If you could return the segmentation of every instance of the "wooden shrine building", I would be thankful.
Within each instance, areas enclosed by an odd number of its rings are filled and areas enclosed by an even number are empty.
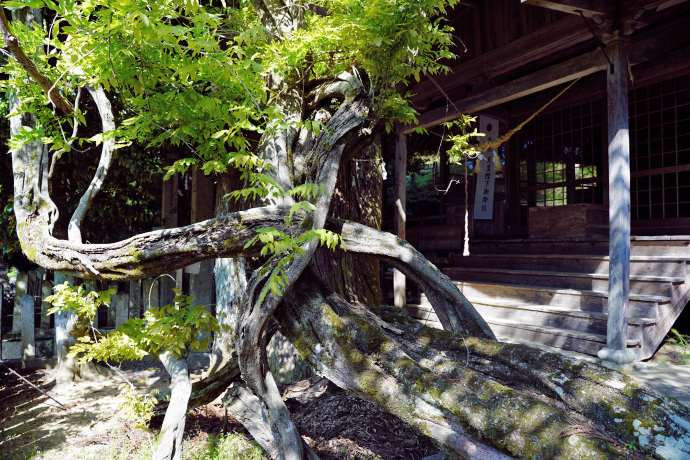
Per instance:
[[[398,126],[396,137],[396,231],[443,268],[486,319],[498,336],[514,337],[596,355],[621,365],[652,356],[690,298],[690,279],[686,268],[690,253],[690,0],[470,0],[461,2],[446,18],[455,29],[458,57],[449,74],[426,79],[411,87],[420,126],[430,131],[427,135],[413,133],[414,126]],[[449,163],[439,136],[445,133],[441,123],[465,114],[478,115],[478,126],[503,135],[537,112],[570,84],[568,89],[494,151],[485,152],[478,169],[475,160],[468,161],[467,172]],[[440,196],[437,213],[405,211],[405,172],[408,156],[425,149],[441,152],[435,179],[439,189],[450,188]],[[434,314],[422,300],[407,299],[408,309],[422,319]],[[404,278],[395,273],[396,304],[404,304]],[[463,256],[466,210],[470,256]]]

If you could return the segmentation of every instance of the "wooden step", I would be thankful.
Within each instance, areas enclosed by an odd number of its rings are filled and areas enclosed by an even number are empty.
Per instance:
[[[539,326],[552,327],[580,332],[585,332],[606,335],[607,331],[607,314],[577,310],[571,308],[546,305],[536,305],[510,301],[479,299],[468,299],[487,322],[489,318],[507,320]],[[629,317],[628,339],[642,340],[643,327],[648,327],[656,323],[656,318]]]
[[[513,337],[558,348],[565,349],[596,356],[599,350],[606,345],[606,335],[574,331],[553,327],[531,325],[508,320],[490,318],[486,321],[498,338],[505,337]],[[627,346],[631,348],[640,346],[640,340],[632,339],[628,339]]]
[[[491,240],[470,240],[470,254],[477,254],[586,254],[591,254],[608,255],[609,251],[608,239],[602,238],[585,238],[541,239],[529,239]],[[459,254],[462,251],[454,251]]]
[[[536,269],[549,271],[595,273],[607,274],[609,270],[609,256],[593,254],[588,255],[558,254],[545,254],[541,255],[529,254],[474,254],[469,256],[454,255],[452,259],[454,267],[469,268],[495,268],[525,270]],[[630,271],[631,275],[652,276],[686,277],[686,264],[690,258],[690,254],[684,258],[676,255],[640,255],[631,257]]]
[[[608,289],[608,273],[592,273],[558,272],[535,270],[521,270],[455,267],[450,267],[442,271],[455,281],[477,281],[541,286],[559,288],[580,289],[602,291]],[[639,294],[648,294],[672,296],[674,286],[684,282],[684,277],[651,276],[630,275],[630,293]]]
[[[435,327],[442,328],[442,326],[436,314],[431,306],[428,302],[418,304],[414,303],[407,303],[405,307],[408,313],[411,317],[420,321],[427,325]]]
[[[462,281],[455,281],[455,283],[467,298],[475,300],[482,299],[505,299],[522,302],[528,304],[556,306],[591,312],[607,313],[608,301],[608,293],[604,291],[550,288],[541,286],[527,285],[512,285],[497,283]],[[629,316],[657,319],[659,305],[670,304],[671,298],[666,296],[631,294],[629,300]]]

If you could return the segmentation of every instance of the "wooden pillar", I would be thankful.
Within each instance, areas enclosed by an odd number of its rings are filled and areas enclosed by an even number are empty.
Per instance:
[[[119,292],[113,296],[114,300],[115,308],[115,327],[117,328],[126,322],[129,318],[129,294],[124,292]]]
[[[608,155],[609,189],[609,265],[609,289],[607,335],[607,347],[598,354],[601,358],[617,367],[626,366],[634,360],[635,355],[633,350],[627,350],[627,337],[630,269],[630,236],[631,232],[630,201],[630,146],[628,124],[628,70],[627,47],[622,37],[617,37],[605,48],[613,64],[613,69],[607,69]]]
[[[447,149],[444,145],[440,150],[439,167],[438,173],[439,181],[438,188],[445,191],[448,188],[450,180],[450,166],[448,156]],[[446,211],[447,193],[441,193],[439,203],[439,213],[442,215],[446,215]],[[440,222],[441,225],[446,225],[447,221],[445,217]]]
[[[111,289],[115,291],[115,294],[111,298],[111,302],[108,308],[107,313],[106,328],[116,328],[116,304],[115,300],[118,293],[119,288],[117,282],[113,282],[108,284],[108,289]]]
[[[395,153],[395,191],[396,195],[395,208],[395,229],[397,236],[402,239],[406,239],[406,177],[407,155],[407,137],[402,131],[402,126],[398,125],[396,132]],[[399,308],[404,308],[406,301],[406,280],[404,275],[395,269],[393,281],[394,287],[394,305]]]
[[[166,181],[163,182],[162,189],[162,217],[161,228],[174,228],[177,226],[178,216],[178,184],[179,178],[177,174],[175,174]]]
[[[191,222],[194,223],[200,222],[214,217],[214,209],[215,205],[214,194],[214,182],[213,177],[204,175],[203,171],[196,169],[192,175],[191,214]],[[214,261],[211,259],[196,263],[197,267],[193,270],[187,270],[190,274],[190,279],[189,294],[195,297],[195,305],[212,305],[215,301],[214,275],[213,273]]]
[[[179,178],[176,173],[166,181],[163,182],[162,199],[162,220],[161,225],[163,229],[175,228],[178,224],[178,184]],[[161,305],[171,305],[175,296],[172,288],[181,288],[182,282],[182,270],[176,270],[176,271],[160,278],[160,299]]]

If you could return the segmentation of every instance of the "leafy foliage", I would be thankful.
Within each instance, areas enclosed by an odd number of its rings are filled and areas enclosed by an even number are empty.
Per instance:
[[[54,286],[54,294],[45,298],[44,301],[50,303],[54,306],[49,309],[49,313],[54,314],[61,311],[68,312],[72,312],[80,316],[91,319],[95,317],[100,306],[105,305],[109,305],[111,296],[116,293],[114,289],[110,289],[100,292],[94,290],[90,290],[84,285],[80,285],[75,287],[66,282],[62,284]]]
[[[172,165],[168,172],[184,172],[189,167],[200,167],[206,173],[227,171],[228,166],[243,168],[262,166],[252,152],[252,132],[260,135],[266,129],[284,129],[289,126],[273,103],[282,95],[272,93],[266,82],[267,77],[305,83],[335,76],[344,70],[362,69],[370,79],[377,108],[375,116],[405,122],[415,121],[415,113],[395,88],[426,72],[437,73],[448,69],[439,62],[451,56],[452,30],[443,24],[442,13],[457,1],[322,0],[314,3],[330,13],[318,15],[315,8],[305,8],[302,28],[278,41],[264,27],[250,2],[237,2],[234,8],[218,2],[202,5],[195,0],[138,1],[124,0],[36,1],[4,3],[9,7],[27,5],[44,8],[54,17],[47,37],[43,31],[16,24],[12,27],[26,49],[37,50],[33,60],[67,96],[74,97],[76,88],[87,82],[95,86],[100,85],[115,95],[122,108],[117,131],[70,139],[44,94],[31,84],[19,65],[9,60],[3,69],[13,78],[2,84],[6,90],[12,85],[24,95],[19,111],[38,114],[40,122],[35,130],[26,129],[12,140],[12,147],[39,139],[58,152],[69,152],[73,145],[100,144],[106,136],[113,136],[119,149],[135,143],[153,148],[168,142],[191,154]],[[314,119],[298,123],[318,136],[324,125]],[[85,123],[84,112],[79,110],[64,123]],[[254,187],[265,187],[264,176],[247,177]]]
[[[123,383],[120,388],[120,397],[125,401],[119,406],[126,418],[134,423],[134,427],[144,429],[148,428],[149,423],[154,413],[155,406],[158,402],[156,398],[158,391],[154,390],[150,393],[143,395],[139,393],[130,385]]]
[[[131,318],[117,329],[102,337],[82,336],[70,349],[68,356],[78,356],[81,363],[92,361],[111,361],[139,360],[148,354],[157,356],[164,352],[170,352],[179,357],[184,357],[193,352],[206,350],[210,347],[212,338],[211,334],[220,332],[219,324],[204,305],[194,305],[194,296],[185,296],[181,290],[173,289],[177,295],[174,299],[175,304],[151,308],[144,313],[144,318]],[[44,300],[53,304],[50,313],[69,311],[90,320],[94,318],[100,305],[110,305],[110,297],[116,292],[112,289],[100,292],[89,290],[82,285],[75,287],[66,282],[54,287],[55,293]],[[131,384],[126,383],[121,386],[121,396],[125,401],[121,407],[127,417],[139,427],[146,428],[151,418],[157,401],[154,394],[140,395]]]
[[[131,318],[117,329],[109,333],[103,339],[87,336],[79,338],[79,342],[70,349],[70,356],[80,356],[81,362],[114,360],[120,362],[133,359],[140,359],[149,354],[156,356],[164,352],[170,352],[179,357],[187,356],[188,353],[208,349],[211,344],[211,334],[221,332],[217,321],[204,305],[194,305],[194,296],[185,296],[180,289],[172,289],[177,294],[172,305],[151,308],[145,312],[143,318]],[[44,300],[53,304],[50,313],[69,311],[92,321],[101,305],[110,305],[110,296],[116,293],[113,289],[101,292],[88,290],[82,285],[75,287],[66,282],[54,287],[55,293]]]

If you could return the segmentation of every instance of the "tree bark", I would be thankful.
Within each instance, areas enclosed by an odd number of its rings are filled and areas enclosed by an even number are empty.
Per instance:
[[[600,458],[629,458],[623,446],[633,446],[649,458],[679,458],[690,453],[690,410],[677,402],[605,368],[523,346],[502,344],[470,337],[460,339],[449,332],[427,328],[389,308],[382,311],[392,323],[372,319],[373,314],[363,307],[353,306],[315,281],[313,277],[302,277],[286,297],[286,304],[278,310],[277,317],[285,333],[317,371],[351,394],[373,401],[433,439],[449,458],[504,458],[504,454],[521,458]]]
[[[104,136],[99,163],[95,174],[89,186],[82,197],[69,222],[68,227],[68,238],[70,242],[82,243],[81,228],[82,223],[96,196],[100,191],[114,158],[115,139],[108,134],[116,129],[111,104],[105,92],[102,87],[93,87],[88,83],[86,87],[93,99],[99,111]]]
[[[223,398],[223,403],[233,417],[242,423],[252,436],[262,447],[267,453],[270,458],[279,458],[282,450],[276,441],[270,428],[265,421],[269,416],[266,412],[260,400],[242,383],[237,382],[232,384]],[[305,459],[310,460],[319,460],[318,456],[302,439],[302,445]]]
[[[190,410],[211,403],[225,392],[232,383],[240,379],[240,373],[239,366],[236,359],[230,359],[227,364],[217,370],[212,374],[204,378],[193,383],[187,409]],[[164,415],[171,402],[171,390],[160,391],[157,397],[158,402],[154,410],[154,416]]]
[[[382,213],[382,179],[381,172],[382,162],[379,142],[375,142],[356,156],[343,164],[339,170],[337,182],[329,213],[330,217],[350,220],[377,229],[381,229]],[[379,264],[376,258],[360,255],[337,249],[335,251],[320,247],[315,256],[312,266],[321,279],[325,281],[329,288],[349,301],[359,301],[371,307],[382,303]]]
[[[192,391],[192,386],[186,359],[176,357],[169,352],[165,352],[158,356],[171,377],[171,385],[170,402],[166,411],[161,431],[161,441],[158,449],[152,458],[156,460],[182,460],[183,437],[188,404]]]

